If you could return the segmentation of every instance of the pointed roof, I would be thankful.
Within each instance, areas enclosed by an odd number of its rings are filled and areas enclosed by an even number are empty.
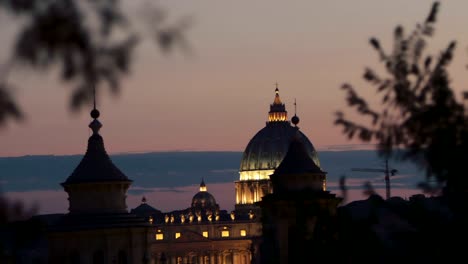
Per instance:
[[[280,98],[279,93],[278,84],[276,84],[275,95],[275,96],[274,100],[272,104],[270,104],[270,110],[268,114],[268,121],[273,123],[280,122],[288,122],[287,119],[287,112],[285,106],[282,102]]]
[[[279,91],[278,87],[276,87],[275,92],[275,96],[273,104],[276,105],[282,105],[282,103],[279,95]]]
[[[69,184],[93,182],[124,181],[130,181],[112,162],[105,149],[103,139],[99,134],[93,134],[89,139],[86,153],[79,164],[63,184]]]
[[[287,174],[310,173],[325,173],[321,168],[317,166],[308,153],[303,143],[298,134],[296,134],[292,139],[287,152],[284,158],[280,164],[275,170],[274,174]],[[298,129],[296,133],[300,133]]]
[[[113,163],[107,153],[104,146],[103,138],[98,132],[102,125],[97,119],[99,116],[99,112],[95,109],[92,110],[91,115],[94,119],[89,126],[93,131],[93,133],[88,140],[87,151],[79,164],[62,185],[65,185],[81,183],[110,182],[116,181],[125,182],[131,182]]]
[[[272,104],[270,104],[270,113],[273,112],[286,112],[285,108],[285,104],[283,104],[281,100],[279,94],[279,90],[277,86],[275,90],[275,95],[274,100]]]
[[[203,178],[202,179],[202,180],[200,184],[200,190],[199,188],[200,192],[206,192],[207,190],[207,188]]]

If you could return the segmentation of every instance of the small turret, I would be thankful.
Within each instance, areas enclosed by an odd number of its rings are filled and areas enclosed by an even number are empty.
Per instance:
[[[112,162],[105,149],[103,139],[99,132],[102,126],[101,122],[98,119],[101,113],[94,107],[90,114],[93,119],[89,125],[93,133],[89,138],[87,150],[80,163],[62,185],[69,196],[69,209],[70,213],[122,213],[127,212],[126,197],[126,192],[132,181],[127,178]]]

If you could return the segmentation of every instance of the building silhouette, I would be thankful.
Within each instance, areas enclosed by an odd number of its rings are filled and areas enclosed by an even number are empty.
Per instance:
[[[98,133],[102,125],[98,120],[100,113],[96,108],[91,111],[92,121],[89,126],[93,132],[89,138],[87,150],[81,161],[67,179],[61,184],[68,195],[69,213],[54,217],[47,227],[48,253],[44,263],[78,263],[89,264],[113,263],[124,264],[128,263],[205,264],[292,263],[309,252],[309,247],[313,247],[317,256],[326,252],[327,247],[334,244],[336,208],[340,199],[326,190],[326,174],[320,166],[317,153],[311,142],[298,128],[299,119],[296,115],[288,122],[285,105],[281,102],[278,87],[276,87],[274,100],[270,107],[267,124],[248,143],[241,160],[239,181],[235,181],[236,197],[235,211],[228,212],[219,207],[214,196],[208,192],[209,187],[202,178],[199,191],[195,192],[189,207],[167,212],[154,208],[144,196],[140,205],[129,210],[126,204],[126,194],[133,181],[113,164],[105,149],[103,137]]]
[[[297,129],[297,134],[292,139],[285,157],[270,177],[273,188],[273,192],[263,197],[259,204],[262,209],[262,230],[261,263],[279,263],[283,264],[290,263],[300,263],[306,260],[323,261],[330,261],[337,248],[338,242],[338,227],[337,208],[342,199],[326,190],[326,174],[310,157]]]
[[[87,151],[79,164],[67,179],[61,185],[68,194],[69,212],[61,217],[56,223],[49,227],[48,234],[49,250],[48,263],[121,263],[141,263],[148,258],[148,241],[147,237],[150,230],[150,224],[145,219],[134,214],[128,213],[126,202],[126,193],[132,181],[115,166],[106,152],[103,139],[99,132],[102,126],[98,119],[100,113],[94,108],[91,112],[92,121],[89,126],[93,132],[88,141]]]

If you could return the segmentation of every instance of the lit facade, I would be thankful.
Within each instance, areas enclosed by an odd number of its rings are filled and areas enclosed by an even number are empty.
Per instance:
[[[132,210],[132,212],[147,219],[153,219],[148,237],[150,263],[173,263],[234,264],[245,264],[256,263],[254,254],[258,254],[259,240],[261,236],[261,225],[257,216],[253,213],[242,214],[235,212],[228,212],[219,208],[214,197],[210,194],[204,181],[202,180],[199,191],[193,196],[191,206],[186,209],[163,213],[147,205],[145,198],[140,206]]]
[[[102,125],[97,119],[100,113],[93,109],[92,115],[94,119],[89,126],[94,131],[88,142],[88,148],[82,160],[62,185],[68,194],[69,206],[69,213],[61,216],[57,223],[49,227],[48,234],[48,263],[72,263],[95,264],[110,263],[125,264],[129,263],[202,264],[239,264],[258,263],[256,259],[261,235],[261,225],[257,216],[251,212],[243,214],[220,209],[213,195],[208,192],[208,188],[202,179],[199,190],[193,197],[190,206],[186,209],[163,213],[149,205],[144,197],[140,205],[128,212],[126,201],[126,194],[131,182],[112,162],[105,150],[103,140],[98,132]]]
[[[126,204],[126,194],[131,182],[111,161],[104,148],[103,138],[97,133],[101,125],[97,119],[99,112],[92,111],[93,122],[89,125],[93,133],[88,142],[88,150],[78,166],[62,185],[69,196],[69,213],[64,215],[58,223],[50,228],[49,237],[49,263],[107,263],[196,264],[257,264],[261,262],[260,248],[264,230],[270,230],[262,226],[258,203],[273,192],[273,183],[270,179],[283,161],[292,139],[298,140],[303,144],[306,155],[319,168],[318,156],[312,144],[297,127],[298,119],[295,115],[292,120],[293,125],[288,121],[285,106],[280,100],[278,87],[276,88],[274,102],[270,106],[266,127],[260,130],[249,142],[243,154],[240,166],[240,180],[235,182],[236,211],[228,212],[220,208],[215,199],[208,191],[206,184],[202,181],[188,208],[169,212],[162,212],[150,206],[144,197],[139,206],[128,212]],[[306,175],[312,185],[308,187],[325,191],[326,181],[323,173]],[[302,188],[304,181],[298,181],[295,188],[293,182],[289,189]],[[267,208],[275,203],[262,202]],[[272,212],[267,211],[267,218]]]
[[[280,98],[278,86],[276,87],[274,100],[270,107],[268,114],[268,120],[265,127],[258,131],[254,137],[250,140],[245,149],[241,161],[239,173],[239,181],[235,181],[236,211],[246,212],[253,210],[258,212],[258,207],[254,204],[260,201],[266,195],[272,193],[272,188],[270,176],[279,165],[283,159],[287,151],[291,139],[296,133],[304,143],[308,154],[314,162],[320,166],[319,160],[316,150],[306,136],[288,121],[287,111]],[[299,122],[297,116],[294,114],[293,123],[295,126]]]
[[[162,223],[155,225],[153,229],[154,237],[149,238],[150,241],[151,263],[170,263],[193,263],[208,264],[215,263],[250,264],[254,258],[252,251],[258,238],[261,234],[261,226],[258,221],[234,220],[223,221],[182,223]],[[158,236],[164,238],[158,240]]]

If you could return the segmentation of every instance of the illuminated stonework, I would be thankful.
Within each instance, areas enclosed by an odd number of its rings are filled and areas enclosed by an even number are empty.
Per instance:
[[[236,204],[246,205],[250,205],[260,201],[263,196],[272,192],[272,188],[270,180],[263,179],[265,180],[245,181],[239,181],[235,183],[236,193]]]
[[[320,167],[318,155],[314,147],[307,137],[296,127],[291,125],[287,118],[287,111],[279,96],[279,90],[276,86],[274,100],[270,107],[268,114],[268,120],[265,127],[258,131],[245,147],[240,166],[240,179],[235,183],[236,191],[236,210],[248,211],[252,209],[255,203],[261,201],[263,196],[272,192],[272,187],[270,181],[270,176],[279,165],[285,156],[289,146],[290,141],[293,136],[299,137],[303,143],[311,159]],[[293,124],[297,125],[298,121]]]
[[[274,170],[272,169],[267,169],[265,170],[259,170],[245,171],[241,171],[240,174],[240,179],[241,181],[256,180],[270,180],[269,175],[273,174]]]
[[[206,184],[205,185],[203,178],[202,181],[200,185],[199,191],[202,192],[206,192],[207,191]]]
[[[283,121],[287,121],[287,112],[271,112],[273,113],[269,113],[268,120],[270,122],[276,122]]]
[[[261,237],[261,222],[243,219],[239,221],[224,220],[220,222],[208,223],[206,222],[183,225],[175,224],[168,224],[161,222],[156,224],[158,232],[165,235],[163,240],[154,239],[150,240],[150,263],[176,263],[180,260],[184,263],[246,264],[259,262],[252,262],[252,260],[259,249],[259,244],[252,239]],[[165,261],[161,261],[164,257]]]
[[[268,121],[271,122],[287,122],[287,111],[285,110],[285,106],[281,101],[280,97],[279,96],[279,91],[277,87],[275,91],[275,96],[273,104],[270,105],[270,110],[268,116]]]

